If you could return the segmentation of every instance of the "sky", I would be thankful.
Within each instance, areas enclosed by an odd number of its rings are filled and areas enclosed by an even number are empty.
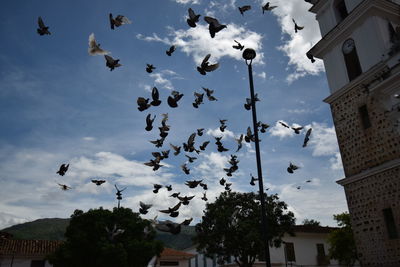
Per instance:
[[[322,100],[330,95],[322,60],[317,60],[313,65],[304,54],[321,38],[315,15],[307,11],[312,6],[302,0],[276,0],[270,3],[279,7],[263,14],[261,7],[267,1],[253,0],[217,0],[81,1],[41,1],[40,5],[30,0],[3,2],[1,12],[0,33],[3,37],[0,43],[0,162],[0,228],[41,218],[68,218],[75,209],[86,210],[101,207],[111,209],[117,205],[114,185],[124,189],[121,205],[138,212],[140,201],[154,205],[143,218],[171,219],[178,222],[190,217],[194,218],[193,224],[200,221],[205,205],[202,188],[189,189],[184,183],[188,180],[201,180],[208,184],[207,197],[210,203],[225,189],[218,182],[223,177],[232,183],[232,191],[257,192],[259,187],[249,185],[251,174],[257,177],[255,143],[247,144],[238,152],[236,138],[245,133],[248,126],[252,126],[252,114],[242,106],[250,96],[248,70],[241,52],[233,48],[235,40],[258,53],[252,63],[255,89],[260,101],[256,103],[258,120],[271,125],[265,133],[260,133],[260,146],[264,186],[269,194],[278,194],[294,213],[299,225],[305,219],[319,220],[322,225],[336,226],[333,215],[348,210],[343,188],[336,183],[344,174],[329,106]],[[151,152],[170,149],[169,144],[180,145],[198,128],[204,128],[204,135],[195,138],[195,147],[208,140],[211,144],[200,154],[184,152],[163,160],[161,169],[155,171],[143,164],[153,158]],[[111,71],[106,67],[104,55],[88,55],[88,38],[92,32],[102,48],[110,52],[112,57],[120,60],[122,66]],[[179,218],[173,219],[158,211],[175,205],[178,201],[170,196],[175,191],[184,196],[195,196],[188,206],[181,206]],[[161,105],[139,112],[136,101],[138,97],[150,98],[153,86],[159,89]],[[169,113],[170,130],[162,148],[157,148],[148,141],[158,139],[162,113]],[[206,100],[197,110],[192,106],[194,92],[203,93],[202,87],[211,88],[218,101]],[[203,16],[213,17],[228,26],[211,38]],[[218,69],[203,76],[196,69],[207,54],[211,54],[210,64],[219,63]],[[110,30],[108,13],[125,15],[132,23]],[[222,168],[229,167],[230,155],[237,155],[240,169],[228,178]],[[169,107],[166,100],[173,90],[184,94],[176,109]],[[201,16],[196,28],[190,28],[186,22],[189,7]],[[39,36],[36,31],[40,15],[52,35]],[[187,161],[186,154],[198,158],[187,166],[192,170],[188,176],[179,167]],[[145,132],[147,114],[156,115],[153,131]],[[152,193],[154,183],[173,186],[171,193],[163,188],[156,194]],[[222,137],[222,143],[230,151],[219,153],[215,144],[215,137]],[[305,126],[299,135],[282,126],[279,121],[294,127]],[[302,147],[305,132],[310,126],[313,130],[307,147]],[[64,177],[56,174],[61,164],[71,164]],[[286,172],[290,162],[301,167],[292,174]],[[252,9],[241,15],[237,7],[250,4]],[[292,18],[305,28],[295,34]],[[226,119],[226,131],[219,131],[220,119]],[[103,179],[107,182],[100,186],[93,184],[91,179]],[[150,75],[145,70],[148,63],[157,67]],[[165,52],[173,44],[177,50],[169,57]],[[57,183],[69,185],[72,190],[62,191]]]

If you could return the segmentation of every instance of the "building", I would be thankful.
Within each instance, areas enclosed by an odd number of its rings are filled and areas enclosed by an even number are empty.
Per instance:
[[[337,182],[344,187],[361,266],[400,266],[400,103],[400,0],[306,0],[312,5],[309,11],[315,14],[320,27],[322,38],[307,54],[323,60],[330,89],[330,94],[324,101],[330,105],[345,173],[345,177]]]
[[[291,236],[287,234],[283,237],[284,245],[279,248],[270,248],[271,264],[276,267],[291,266],[339,266],[337,261],[333,260],[329,260],[328,254],[329,246],[327,242],[328,234],[335,228],[305,225],[298,225],[293,228],[295,236]],[[185,250],[186,251],[196,255],[190,261],[189,267],[206,267],[229,266],[238,266],[234,261],[233,256],[229,262],[219,262],[216,257],[210,258],[196,251],[196,245]],[[265,266],[265,262],[256,262],[253,266]]]
[[[45,260],[46,255],[53,253],[63,241],[45,240],[17,240],[5,238],[0,238],[0,266],[25,267],[51,267],[47,260]]]

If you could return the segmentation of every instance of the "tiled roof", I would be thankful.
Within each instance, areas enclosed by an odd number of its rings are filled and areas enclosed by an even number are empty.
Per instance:
[[[294,232],[303,233],[329,233],[338,228],[333,227],[326,227],[310,225],[295,225],[293,228]]]
[[[189,253],[165,247],[161,254],[160,253],[160,258],[165,257],[172,257],[170,256],[176,257],[180,257],[191,258],[195,256],[194,254]]]
[[[49,254],[53,252],[63,243],[62,241],[46,240],[16,240],[1,238],[0,241],[0,255],[11,255],[15,254],[24,255],[45,255]]]

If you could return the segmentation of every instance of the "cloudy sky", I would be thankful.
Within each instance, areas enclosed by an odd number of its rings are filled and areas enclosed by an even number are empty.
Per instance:
[[[7,1],[2,6],[0,57],[0,124],[0,229],[18,223],[46,217],[68,217],[76,209],[111,208],[117,205],[114,184],[127,188],[123,193],[122,205],[138,211],[139,201],[155,205],[144,218],[168,219],[156,210],[174,206],[178,201],[168,196],[173,192],[195,197],[188,206],[182,206],[177,222],[192,216],[198,223],[205,205],[202,188],[190,189],[184,185],[185,180],[201,179],[208,184],[207,197],[210,202],[225,188],[218,183],[222,177],[231,182],[233,191],[250,192],[259,189],[250,185],[250,174],[257,175],[254,144],[247,144],[236,154],[236,140],[252,123],[251,113],[242,107],[249,95],[248,71],[240,51],[233,48],[234,40],[256,50],[257,56],[253,63],[255,90],[260,100],[257,104],[258,120],[270,125],[266,133],[259,134],[264,182],[268,193],[277,193],[295,214],[299,224],[306,218],[321,221],[322,225],[336,225],[331,216],[347,210],[343,188],[334,182],[344,177],[329,105],[321,101],[329,95],[323,64],[319,59],[312,65],[304,53],[321,38],[315,16],[308,12],[310,5],[302,0],[277,0],[272,3],[279,7],[262,15],[260,0],[209,0],[92,1],[41,1],[40,5],[32,1]],[[211,141],[206,150],[199,154],[182,152],[163,161],[164,166],[155,172],[143,163],[152,159],[151,152],[170,149],[169,144],[180,145],[198,128],[204,128],[205,135],[196,137],[196,147],[205,141]],[[91,33],[111,56],[120,60],[122,66],[112,71],[106,68],[104,56],[88,55],[88,38]],[[138,97],[150,97],[153,86],[158,88],[162,105],[139,112],[136,103]],[[159,129],[163,113],[168,113],[171,129],[161,150],[148,141],[159,139]],[[218,101],[211,102],[206,99],[198,109],[193,108],[194,92],[202,93],[202,87],[211,88]],[[219,62],[219,69],[202,77],[195,69],[207,54],[211,54],[210,63]],[[203,16],[213,16],[228,27],[211,38]],[[109,12],[127,16],[133,23],[111,30],[108,18]],[[239,158],[239,170],[228,178],[223,170],[229,166],[228,160],[233,153]],[[202,16],[196,28],[190,28],[186,22],[189,7]],[[175,90],[184,94],[177,108],[169,108],[166,99]],[[39,15],[50,28],[51,35],[40,36],[35,32]],[[188,160],[184,154],[198,157],[194,163],[188,163],[191,175],[185,175],[179,167]],[[156,115],[152,132],[144,131],[147,114]],[[174,186],[170,193],[163,187],[157,195],[152,192],[154,183]],[[279,120],[291,126],[305,126],[299,135],[280,125]],[[313,130],[308,147],[302,148],[305,132],[310,126]],[[228,152],[218,153],[214,137],[220,137]],[[55,173],[63,162],[71,165],[64,177]],[[295,35],[292,18],[306,28]],[[301,167],[291,175],[285,170],[291,162]],[[226,119],[227,128],[223,134],[219,129],[219,119]],[[241,15],[237,7],[250,4],[253,8]],[[173,44],[178,48],[169,58],[164,52]],[[157,67],[151,75],[145,71],[147,62]],[[105,179],[106,183],[98,187],[90,179]],[[73,187],[68,191],[62,191],[57,183]]]

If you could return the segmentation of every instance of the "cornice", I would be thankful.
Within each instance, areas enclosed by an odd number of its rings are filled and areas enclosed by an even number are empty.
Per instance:
[[[366,170],[358,174],[348,177],[342,179],[335,182],[343,186],[353,183],[368,177],[388,170],[393,168],[400,167],[400,159],[396,159],[391,161],[390,161],[373,168],[369,169]]]
[[[375,15],[379,16],[384,17],[393,21],[400,23],[400,5],[388,0],[364,0],[356,7],[350,12],[348,16],[331,30],[316,44],[307,52],[315,57],[322,59],[326,53],[339,43],[343,42],[347,38],[351,35],[355,28],[364,22],[368,18]],[[316,4],[318,5],[321,1]]]

